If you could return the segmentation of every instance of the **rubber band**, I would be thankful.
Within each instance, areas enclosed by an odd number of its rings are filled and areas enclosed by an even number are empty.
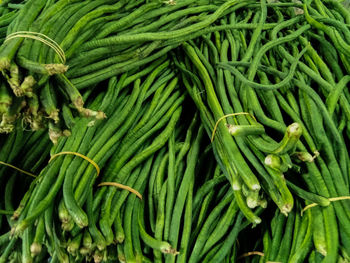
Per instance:
[[[95,168],[97,172],[97,176],[99,176],[100,172],[100,169],[96,162],[93,161],[93,160],[86,156],[76,152],[64,151],[65,152],[60,152],[51,156],[50,160],[48,161],[50,162],[55,158],[61,155],[75,155],[80,157],[86,160],[95,167]]]
[[[37,176],[29,172],[25,171],[10,164],[0,161],[0,164],[7,166],[16,170],[20,172],[35,178],[36,176],[37,178]]]
[[[142,195],[136,190],[128,186],[114,182],[103,182],[98,185],[98,187],[105,186],[112,186],[122,189],[126,190],[134,194],[142,200]]]
[[[8,41],[12,39],[21,37],[22,38],[28,38],[40,41],[53,49],[59,57],[62,63],[65,64],[66,62],[66,57],[64,51],[59,45],[59,44],[49,37],[41,33],[28,31],[19,31],[11,34],[7,36],[4,42]]]
[[[329,198],[328,200],[331,202],[345,200],[350,200],[350,196],[342,196],[344,197],[339,197]],[[308,205],[302,209],[301,213],[301,217],[305,211],[313,207],[319,206],[318,205],[317,203],[313,203],[309,205]]]
[[[29,38],[40,41],[45,44],[52,48],[57,54],[60,58],[63,64],[67,63],[66,62],[66,59],[65,54],[63,50],[58,44],[57,42],[45,35],[41,33],[36,32],[24,31],[18,31],[7,36],[4,42],[5,42],[12,39],[20,37],[27,38]]]
[[[240,259],[250,256],[254,255],[258,255],[262,257],[266,256],[264,254],[264,253],[257,251],[251,251],[253,252],[249,252],[245,253],[238,257],[238,259]]]
[[[219,118],[214,127],[211,138],[211,142],[213,142],[216,131],[219,123],[224,119],[231,116],[244,115],[250,115],[256,122],[256,118],[251,114],[246,112],[241,112],[239,113],[234,113],[225,115],[220,118]]]

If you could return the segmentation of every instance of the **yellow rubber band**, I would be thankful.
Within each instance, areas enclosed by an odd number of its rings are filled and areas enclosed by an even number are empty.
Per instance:
[[[40,41],[53,49],[59,57],[62,63],[65,64],[66,62],[66,57],[64,51],[59,45],[59,44],[49,37],[41,33],[28,31],[19,31],[11,34],[7,36],[4,42],[8,41],[15,38],[28,38]]]
[[[0,161],[0,164],[7,166],[16,170],[20,172],[30,176],[33,177],[37,177],[37,176],[29,172],[25,171],[10,164]]]
[[[339,197],[329,198],[328,200],[331,202],[345,200],[350,200],[350,196],[342,196],[344,197]],[[318,205],[317,203],[313,203],[309,205],[308,205],[302,209],[301,213],[301,217],[305,211],[313,207],[319,206]]]
[[[251,251],[253,252],[249,252],[245,253],[238,257],[238,259],[240,259],[250,256],[254,255],[258,255],[262,257],[266,256],[264,254],[264,253],[257,251]]]
[[[256,118],[251,114],[246,112],[241,112],[239,113],[234,113],[225,115],[220,118],[219,118],[214,127],[211,138],[211,142],[213,142],[216,131],[219,123],[224,119],[231,116],[244,115],[250,115],[256,122]]]
[[[55,158],[61,155],[75,155],[80,157],[86,160],[95,167],[97,172],[97,177],[100,173],[100,169],[96,162],[93,161],[93,160],[86,156],[76,152],[64,151],[65,152],[60,152],[56,154],[52,155],[49,161],[50,162]]]
[[[112,186],[122,189],[126,190],[134,194],[142,200],[142,195],[136,190],[128,186],[114,182],[103,182],[98,185],[98,187],[105,186]]]

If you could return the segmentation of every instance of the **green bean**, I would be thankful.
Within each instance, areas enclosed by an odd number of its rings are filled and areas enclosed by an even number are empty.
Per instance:
[[[118,243],[123,243],[125,236],[122,224],[121,217],[121,212],[119,212],[116,217],[115,222],[114,220],[115,238],[115,242]]]
[[[344,88],[350,80],[348,76],[344,76],[335,87],[329,94],[326,100],[326,104],[330,115],[331,117],[333,115],[334,111],[339,99],[340,95],[342,92]]]
[[[100,251],[104,250],[106,246],[106,241],[102,234],[101,233],[97,228],[96,223],[96,217],[93,213],[93,198],[92,187],[89,191],[87,198],[87,213],[89,220],[89,233],[90,233],[94,243]]]
[[[72,16],[82,5],[78,3],[72,5],[68,5],[62,1],[59,4],[51,6],[45,13],[35,21],[30,29],[35,32],[40,32],[47,35],[53,39],[56,39],[50,31],[55,31],[54,34],[57,34],[57,29],[55,30],[51,27],[55,24],[61,26],[63,26],[64,21]],[[33,41],[25,39],[23,44],[20,48],[18,54],[24,56],[33,61],[39,61],[37,62],[45,63],[44,57],[51,51],[48,46],[44,46],[42,42],[38,41]],[[48,51],[44,53],[41,53],[41,49],[42,50]],[[43,21],[43,24],[40,24],[40,21]]]
[[[252,35],[251,40],[247,49],[242,59],[243,62],[245,62],[249,61],[252,56],[258,40],[260,37],[263,25],[265,23],[267,15],[266,2],[264,0],[260,2],[260,6],[261,10],[260,17],[258,24],[258,26],[254,31]]]
[[[280,209],[281,211],[285,211],[285,214],[289,212],[293,205],[293,200],[291,199],[291,195],[289,191],[286,187],[286,183],[282,176],[280,171],[275,171],[269,168],[264,169],[259,162],[255,161],[255,165],[260,174],[262,175],[266,182],[265,184],[265,188],[269,194],[272,199]],[[262,153],[258,151],[256,147],[251,144],[252,151],[260,161],[260,162],[264,163],[266,158]],[[246,156],[250,156],[250,154]]]
[[[270,234],[268,230],[266,230],[263,235],[263,245],[264,251],[263,249],[264,254],[264,258],[269,258],[269,254],[271,250],[271,238]]]
[[[79,250],[79,253],[85,256],[91,253],[92,247],[93,246],[92,242],[92,238],[88,230],[85,230],[83,234],[82,242],[82,246]]]
[[[294,254],[290,256],[289,262],[304,262],[302,261],[306,258],[307,254],[311,247],[312,243],[311,244],[312,226],[312,219],[311,212],[309,211],[307,211],[307,231],[303,240],[302,239],[302,243],[296,249]]]
[[[175,208],[173,208],[175,200],[175,163],[175,134],[174,131],[170,137],[168,145],[169,151],[168,163],[167,190],[167,195],[165,213],[165,218],[164,233],[163,235],[165,240],[169,240],[170,225],[171,223],[172,214],[171,211]]]
[[[16,176],[11,176],[13,177],[10,177],[6,184],[4,193],[5,195],[4,199],[5,203],[5,211],[13,211],[14,209],[12,202],[13,202],[13,193],[16,180]],[[13,221],[12,223],[10,215],[5,216],[7,217],[8,224],[12,227],[13,225]]]
[[[7,245],[0,258],[0,262],[2,263],[9,262],[7,261],[10,254],[17,241],[15,238],[11,238],[13,239],[10,239],[10,241]]]
[[[156,158],[152,167],[152,169],[150,175],[148,189],[148,202],[150,226],[152,231],[154,232],[155,226],[155,203],[153,199],[153,197],[154,193],[153,193],[155,186],[155,181],[157,176],[157,172],[164,154],[165,153],[165,149],[161,149]]]
[[[305,200],[315,203],[316,203],[322,206],[328,206],[330,203],[330,201],[326,198],[322,196],[309,192],[306,191],[294,184],[289,181],[287,181],[287,184],[294,193]]]
[[[184,142],[184,143],[176,157],[175,167],[178,174],[183,174],[177,167],[182,163],[183,159],[187,153],[190,149],[192,136],[195,131],[195,127],[198,122],[198,114],[196,113],[192,120],[190,125],[187,130],[186,135]]]
[[[306,52],[307,48],[304,48],[299,54],[297,58],[291,66],[290,70],[288,74],[285,79],[280,82],[276,84],[272,84],[272,85],[256,83],[246,79],[236,68],[229,66],[225,64],[218,64],[218,67],[219,66],[226,69],[230,71],[244,83],[255,89],[272,90],[274,90],[283,87],[292,80],[295,71],[299,60],[303,55]]]
[[[156,224],[154,232],[155,238],[157,240],[162,240],[163,238],[163,234],[165,221],[165,199],[166,193],[167,181],[165,181],[162,186],[160,192],[158,203],[156,218]],[[156,250],[154,250],[153,253],[155,258],[155,262],[161,262],[162,260],[162,255]]]
[[[30,247],[32,243],[33,240],[32,229],[33,231],[32,227],[30,227],[25,230],[22,236],[22,262],[32,262],[33,260],[32,256],[31,255]]]
[[[193,176],[195,171],[196,162],[195,161],[198,157],[199,152],[200,148],[200,143],[204,132],[202,127],[200,127],[197,134],[196,138],[191,148],[186,161],[187,165],[185,172],[183,176],[179,190],[177,196],[172,214],[171,221],[171,227],[169,231],[169,240],[173,245],[176,250],[178,242],[180,223],[182,211],[184,207],[185,203],[185,199],[190,188],[189,188],[192,183],[190,183],[194,180]],[[175,258],[172,257],[170,262],[174,262]],[[169,176],[168,179],[169,181]]]
[[[277,100],[274,92],[272,91],[266,91],[256,90],[257,94],[262,101],[264,101],[264,104],[270,103],[270,107],[268,107],[268,111],[272,117],[274,119],[282,123],[284,123],[284,121],[281,110],[277,102]],[[262,84],[269,84],[269,80],[267,76],[264,72],[258,72],[258,75],[260,80]]]
[[[61,243],[61,242],[58,237],[56,231],[55,227],[54,226],[52,231],[53,237],[53,245],[58,258],[60,262],[69,262],[69,258],[67,254],[63,249]]]
[[[196,207],[205,195],[209,192],[217,185],[220,183],[224,182],[225,175],[221,175],[205,182],[197,191],[193,202],[193,206]]]
[[[2,15],[0,21],[0,26],[2,26],[9,25],[18,14],[16,11],[12,11],[10,12]]]
[[[235,217],[237,210],[237,204],[233,201],[228,208],[225,215],[220,220],[216,227],[210,235],[207,240],[203,249],[200,256],[204,256],[209,250],[211,248],[221,239],[228,229],[230,227],[231,223]]]
[[[133,206],[135,202],[135,199],[130,196],[127,201],[126,204],[124,214],[124,220],[123,218],[125,235],[124,246],[124,250],[126,262],[136,262],[136,258],[135,258],[133,245],[132,240],[132,214]]]
[[[176,262],[181,263],[186,262],[187,256],[188,246],[190,239],[192,220],[192,216],[191,218],[192,213],[192,209],[193,193],[194,182],[192,180],[189,185],[188,195],[187,196],[184,214],[184,218],[183,229],[181,239],[180,247],[179,251],[180,251]]]
[[[11,231],[7,232],[1,235],[0,238],[0,246],[2,246],[9,242],[11,233],[9,232]]]
[[[202,228],[203,223],[204,225],[205,215],[207,214],[209,207],[214,195],[212,191],[208,193],[203,200],[200,207],[193,207],[194,209],[193,214],[195,218],[199,218],[198,219],[196,223],[194,232],[198,234],[197,232],[199,232]]]
[[[146,244],[152,248],[160,251],[163,253],[168,253],[175,254],[177,253],[175,249],[173,249],[169,243],[164,241],[160,241],[152,237],[148,234],[147,234],[145,230],[142,222],[143,218],[143,212],[142,214],[143,208],[138,202],[137,208],[138,206],[139,211],[138,224],[140,232],[141,237]]]
[[[218,216],[220,214],[221,210],[225,208],[232,200],[232,193],[226,195],[223,201],[218,204],[213,210],[208,217],[199,234],[197,238],[193,249],[188,261],[189,263],[196,262],[199,260],[199,256],[203,247],[204,247],[206,239],[209,233],[208,233],[210,225],[211,225]]]
[[[294,211],[290,211],[292,212],[288,214],[287,223],[286,221],[285,229],[284,233],[285,233],[281,242],[281,245],[276,258],[276,261],[279,261],[284,262],[288,260],[289,255],[292,243],[293,233],[292,235],[294,221],[295,215]]]
[[[284,225],[285,225],[286,219],[285,215],[282,213],[276,213],[275,218],[276,222],[277,220],[276,225],[272,234],[272,240],[271,247],[270,251],[268,260],[274,261],[277,258],[279,250],[278,248],[281,244],[282,238],[283,238],[282,234]]]
[[[328,24],[331,26],[332,26],[342,33],[346,41],[346,42],[350,42],[349,34],[350,32],[347,25],[343,24],[341,20],[337,20],[334,18],[329,17],[325,16],[326,17],[319,17],[321,18],[316,17],[315,19],[320,22],[323,23]]]
[[[70,241],[67,245],[67,250],[69,253],[70,254],[74,256],[77,256],[78,248],[79,250],[80,244],[81,242],[83,237],[83,233],[80,233],[71,240]]]
[[[47,28],[48,32],[46,34],[55,39],[57,43],[63,44],[62,41],[70,37],[70,34],[74,34],[78,31],[80,26],[85,23],[89,21],[89,18],[94,17],[92,16],[98,12],[105,7],[100,5],[111,3],[108,1],[94,1],[82,5],[72,13],[70,13],[71,8],[67,10],[58,20],[53,26]],[[42,53],[43,55],[43,61],[47,63],[49,61],[56,61],[55,56],[57,55],[51,51]],[[44,45],[43,48],[45,52],[48,48],[48,46]],[[66,47],[63,47],[63,51],[67,49]],[[97,12],[92,10],[97,9]],[[63,15],[69,15],[66,17]],[[74,31],[70,30],[74,28]]]
[[[33,241],[33,242],[30,247],[31,256],[33,257],[38,255],[41,253],[42,249],[42,244],[44,243],[45,229],[44,220],[44,216],[41,216],[36,227],[35,235]]]
[[[222,260],[227,254],[234,243],[238,235],[239,229],[240,226],[243,218],[243,214],[239,214],[234,226],[228,236],[223,245],[216,254],[213,258],[212,260],[216,260],[213,262],[221,262]]]
[[[123,35],[118,37],[114,37],[106,38],[101,40],[97,40],[89,42],[85,45],[87,49],[96,48],[96,47],[112,45],[122,43],[157,40],[166,40],[170,38],[182,37],[183,36],[191,33],[201,29],[209,25],[219,18],[224,11],[233,5],[237,4],[237,0],[231,0],[221,5],[213,14],[203,21],[193,25],[187,28],[175,30],[171,32],[146,33],[134,35]]]
[[[325,228],[323,220],[323,216],[320,208],[316,207],[314,207],[316,208],[310,212],[313,214],[314,221],[316,224],[314,224],[313,231],[313,242],[317,251],[326,257],[327,251],[326,239],[325,234]],[[317,227],[315,227],[316,225],[317,224]]]
[[[67,167],[66,173],[63,184],[63,196],[65,205],[67,208],[74,221],[78,226],[82,228],[88,225],[88,217],[86,214],[78,204],[73,194],[73,181],[75,174],[75,173],[70,171],[76,171],[74,164],[77,166],[80,164],[77,161],[75,164],[73,159],[69,167]],[[89,141],[89,134],[94,133],[95,128],[93,127],[89,129],[86,128],[81,130],[81,133],[85,134],[85,135]],[[77,146],[77,151],[81,153],[81,146],[78,148]],[[83,141],[82,144],[80,145],[83,145]]]
[[[258,24],[250,23],[244,24],[246,23],[239,23],[235,24],[222,25],[214,26],[210,26],[206,28],[197,31],[184,37],[181,37],[167,40],[161,45],[163,46],[170,45],[174,45],[182,43],[185,41],[188,41],[207,34],[213,32],[226,30],[233,29],[231,30],[240,29],[255,29],[260,25]],[[274,23],[267,23],[262,26],[262,30],[268,30],[275,27],[277,25]]]

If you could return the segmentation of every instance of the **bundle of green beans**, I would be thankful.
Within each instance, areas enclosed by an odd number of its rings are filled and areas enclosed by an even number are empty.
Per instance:
[[[350,12],[336,1],[307,1],[302,5],[283,8],[260,1],[260,5],[253,9],[233,13],[221,20],[221,24],[237,24],[250,22],[257,25],[254,30],[238,29],[206,35],[194,41],[183,44],[183,50],[175,53],[174,59],[182,76],[182,80],[201,113],[201,117],[209,136],[213,136],[213,147],[218,161],[234,189],[236,199],[245,216],[253,223],[261,222],[250,209],[259,205],[261,194],[259,194],[260,185],[264,192],[278,207],[283,214],[287,215],[292,210],[295,197],[304,199],[306,204],[315,203],[322,206],[321,212],[313,217],[314,222],[318,222],[318,227],[313,234],[316,249],[330,262],[336,262],[341,247],[349,252],[349,225],[348,201],[337,201],[331,204],[328,198],[349,196],[349,155],[345,144],[349,139],[349,92],[346,86],[349,79],[347,46],[348,28],[339,22],[347,23]],[[279,24],[273,28],[267,30],[264,25],[275,22]],[[186,57],[179,56],[180,52],[185,53]]]
[[[184,94],[178,88],[177,79],[169,68],[169,61],[163,59],[163,63],[157,62],[155,68],[146,78],[141,81],[137,74],[129,76],[125,73],[120,79],[112,78],[109,82],[107,91],[101,93],[91,101],[91,109],[99,107],[111,116],[108,120],[96,122],[93,126],[87,124],[90,120],[85,118],[77,119],[73,127],[71,137],[61,139],[51,150],[51,155],[66,151],[77,152],[86,156],[98,164],[103,173],[97,179],[95,168],[84,159],[67,155],[55,157],[41,172],[31,191],[30,198],[24,201],[20,212],[11,230],[13,237],[1,258],[4,263],[16,244],[16,240],[20,237],[22,245],[21,250],[22,261],[27,262],[42,251],[42,246],[48,242],[47,249],[49,253],[64,262],[76,255],[76,250],[69,246],[67,251],[62,249],[66,239],[82,237],[84,231],[88,230],[94,243],[88,254],[94,256],[96,263],[102,254],[107,253],[107,247],[112,244],[114,239],[113,224],[120,207],[124,204],[129,192],[125,191],[119,192],[115,187],[105,186],[96,188],[95,181],[106,182],[117,182],[140,191],[141,184],[148,176],[147,170],[143,171],[140,165],[146,161],[166,143],[180,117]],[[57,221],[61,221],[61,226],[57,225]],[[64,232],[68,234],[62,236]]]
[[[23,5],[14,20],[7,28],[7,37],[0,48],[0,69],[8,82],[1,87],[1,97],[5,106],[1,113],[2,119],[0,126],[0,132],[10,132],[13,128],[12,122],[19,117],[34,130],[49,126],[52,139],[55,143],[58,136],[67,135],[66,129],[71,129],[67,115],[78,115],[100,119],[106,117],[100,109],[94,111],[85,108],[80,90],[95,88],[102,81],[121,73],[135,69],[159,58],[183,42],[185,37],[193,37],[193,33],[197,33],[204,30],[215,21],[226,14],[230,10],[242,7],[238,0],[222,1],[199,0],[195,1],[184,0],[180,1],[118,1],[104,0],[74,1],[62,0],[58,1],[30,0]],[[242,5],[246,5],[254,1],[247,1]],[[211,30],[220,30],[218,27]]]
[[[140,236],[145,245],[152,248],[149,262],[221,262],[226,259],[235,257],[236,240],[238,233],[248,225],[249,221],[244,221],[243,216],[240,212],[231,191],[227,190],[231,187],[225,183],[225,178],[214,160],[210,145],[206,146],[208,142],[204,136],[203,126],[197,127],[198,116],[195,117],[187,131],[183,147],[177,147],[176,139],[172,136],[169,140],[167,151],[163,151],[157,155],[152,166],[148,186],[147,200],[145,202],[146,209],[139,214]],[[160,248],[166,245],[158,240],[167,240],[177,253],[170,253]],[[134,262],[126,257],[123,262]],[[184,148],[189,152],[184,155]]]

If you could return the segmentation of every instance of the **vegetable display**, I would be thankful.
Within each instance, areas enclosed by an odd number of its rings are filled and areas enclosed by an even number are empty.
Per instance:
[[[176,263],[222,262],[348,262],[350,258],[350,157],[347,146],[350,141],[350,11],[348,1],[328,0],[277,1],[267,0],[171,0],[167,1],[55,0],[2,0],[0,4],[0,177],[0,262],[155,262]]]

